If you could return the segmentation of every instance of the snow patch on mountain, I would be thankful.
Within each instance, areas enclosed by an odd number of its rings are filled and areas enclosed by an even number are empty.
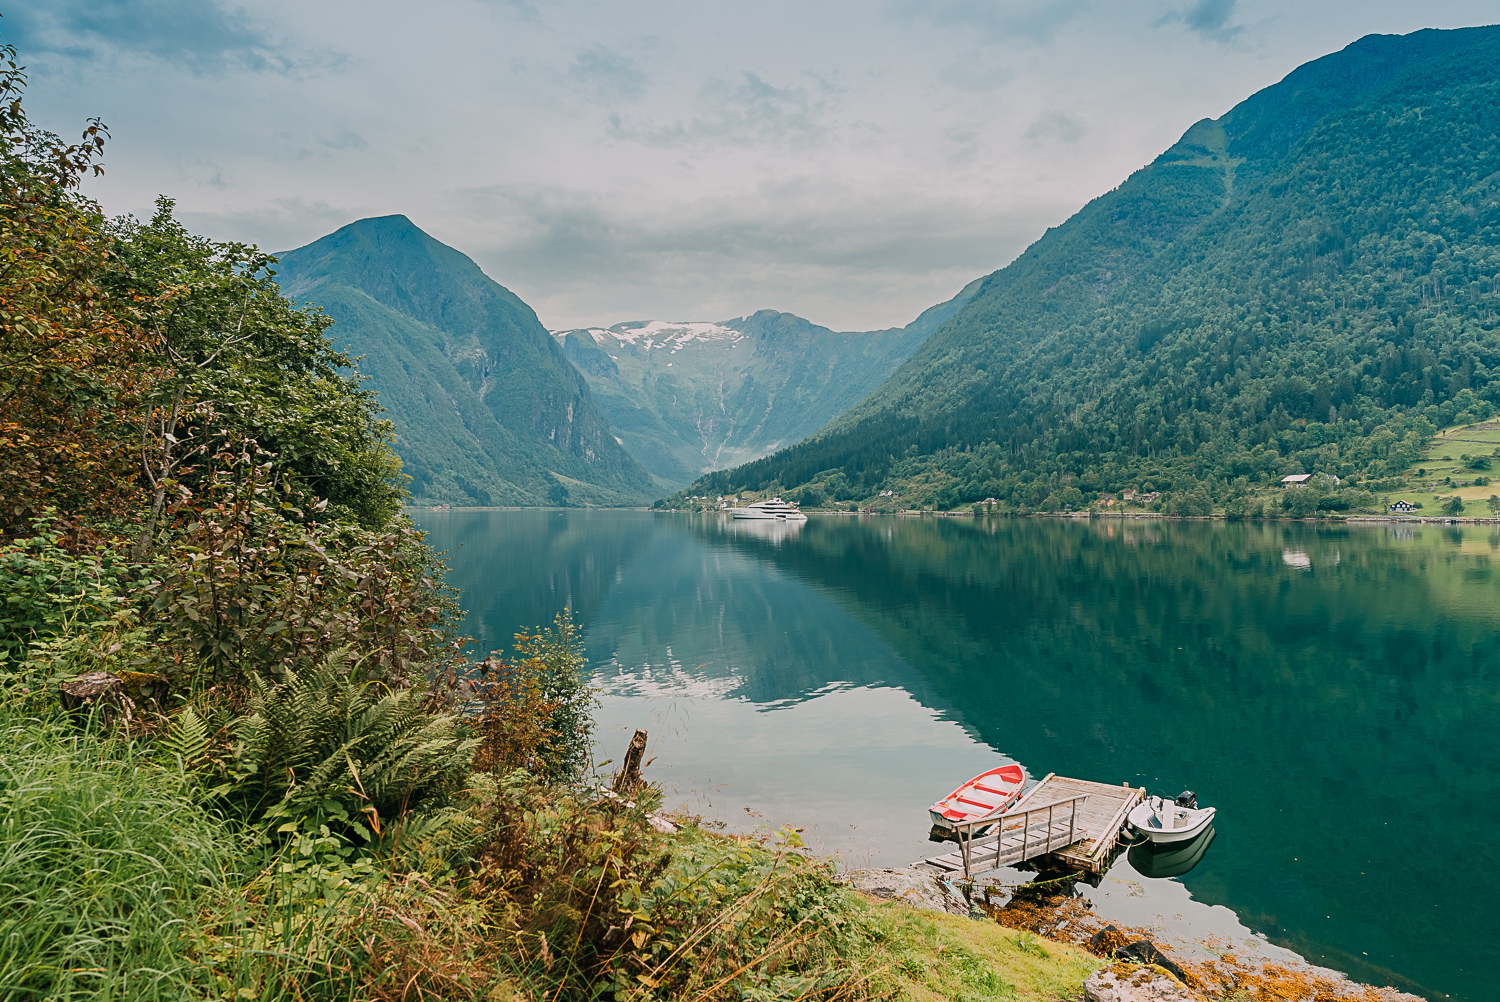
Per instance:
[[[718,323],[701,322],[633,321],[615,325],[609,328],[593,328],[551,331],[552,335],[560,340],[570,333],[590,335],[596,344],[608,347],[611,342],[628,344],[647,351],[663,347],[673,354],[692,343],[725,342],[734,344],[750,336],[741,331]]]

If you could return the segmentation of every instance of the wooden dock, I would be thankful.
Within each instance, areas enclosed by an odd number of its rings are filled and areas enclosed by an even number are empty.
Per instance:
[[[959,872],[965,877],[999,867],[1051,856],[1058,866],[1100,875],[1107,869],[1119,845],[1119,834],[1129,811],[1146,796],[1144,789],[1048,775],[1003,814],[989,821],[990,831],[982,837],[966,838],[961,829],[959,849],[915,863],[946,873]]]

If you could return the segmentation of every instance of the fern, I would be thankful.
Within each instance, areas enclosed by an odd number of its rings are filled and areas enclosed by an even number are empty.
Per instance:
[[[161,742],[163,749],[175,758],[180,771],[186,772],[206,757],[210,744],[208,726],[191,706],[187,706],[174,717],[170,727]]]
[[[376,831],[420,801],[456,782],[468,767],[476,742],[456,737],[454,716],[424,713],[418,689],[392,690],[377,682],[356,682],[347,648],[332,652],[318,667],[301,672],[289,669],[278,683],[251,675],[250,715],[240,722],[236,752],[236,794],[250,813],[296,816],[314,812],[328,814],[330,802],[339,805],[348,818],[364,815]]]

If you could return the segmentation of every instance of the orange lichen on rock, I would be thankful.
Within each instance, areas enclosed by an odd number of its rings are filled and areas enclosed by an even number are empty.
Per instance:
[[[1182,974],[1177,979],[1208,998],[1240,1002],[1420,1002],[1417,997],[1392,988],[1359,984],[1322,968],[1282,964],[1230,951],[1231,943],[1216,936],[1201,941],[1197,945],[1217,955],[1207,959],[1178,956],[1171,946],[1156,942],[1155,933],[1146,929],[1108,924],[1095,913],[1087,900],[1072,895],[1068,881],[1019,890],[1003,907],[992,907],[987,900],[980,906],[1000,924],[1062,941],[1077,944],[1102,957],[1122,959],[1151,959],[1119,957],[1122,952],[1139,946],[1144,939],[1167,968],[1176,967]],[[1163,971],[1162,967],[1148,964],[1116,964],[1118,968],[1142,972]]]
[[[1227,954],[1214,960],[1185,962],[1183,966],[1215,995],[1243,999],[1247,1002],[1384,1002],[1415,1002],[1416,997],[1392,988],[1360,984],[1310,968],[1297,968],[1271,962],[1264,963],[1246,962]]]

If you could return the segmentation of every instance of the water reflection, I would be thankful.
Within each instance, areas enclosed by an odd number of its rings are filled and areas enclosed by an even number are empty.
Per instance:
[[[1131,847],[1128,853],[1129,862],[1136,872],[1148,878],[1169,878],[1183,876],[1196,867],[1202,859],[1216,836],[1215,828],[1211,823],[1207,829],[1192,839],[1184,842],[1158,844],[1147,841]]]
[[[769,519],[730,519],[727,523],[726,532],[732,535],[743,535],[772,542],[780,542],[795,537],[807,523],[799,520]]]
[[[792,531],[765,536],[725,518],[572,511],[447,514],[423,520],[439,545],[456,546],[454,582],[465,589],[472,631],[497,648],[519,624],[543,622],[567,603],[587,627],[588,652],[613,700],[605,709],[611,728],[658,713],[675,745],[658,760],[707,801],[734,789],[754,811],[820,826],[828,845],[862,845],[878,862],[903,863],[918,855],[926,804],[961,780],[1012,756],[1031,770],[1146,786],[1151,792],[1210,791],[1223,841],[1180,878],[1198,899],[1232,906],[1248,924],[1314,959],[1377,980],[1383,967],[1458,996],[1481,997],[1479,977],[1500,955],[1487,935],[1500,876],[1467,863],[1500,823],[1500,771],[1491,749],[1500,725],[1500,583],[1492,568],[1500,539],[1487,529],[1029,520],[815,518]],[[1423,827],[1423,868],[1413,867],[1410,819],[1442,816],[1445,825]],[[1463,896],[1428,878],[1429,871],[1466,873]]]

